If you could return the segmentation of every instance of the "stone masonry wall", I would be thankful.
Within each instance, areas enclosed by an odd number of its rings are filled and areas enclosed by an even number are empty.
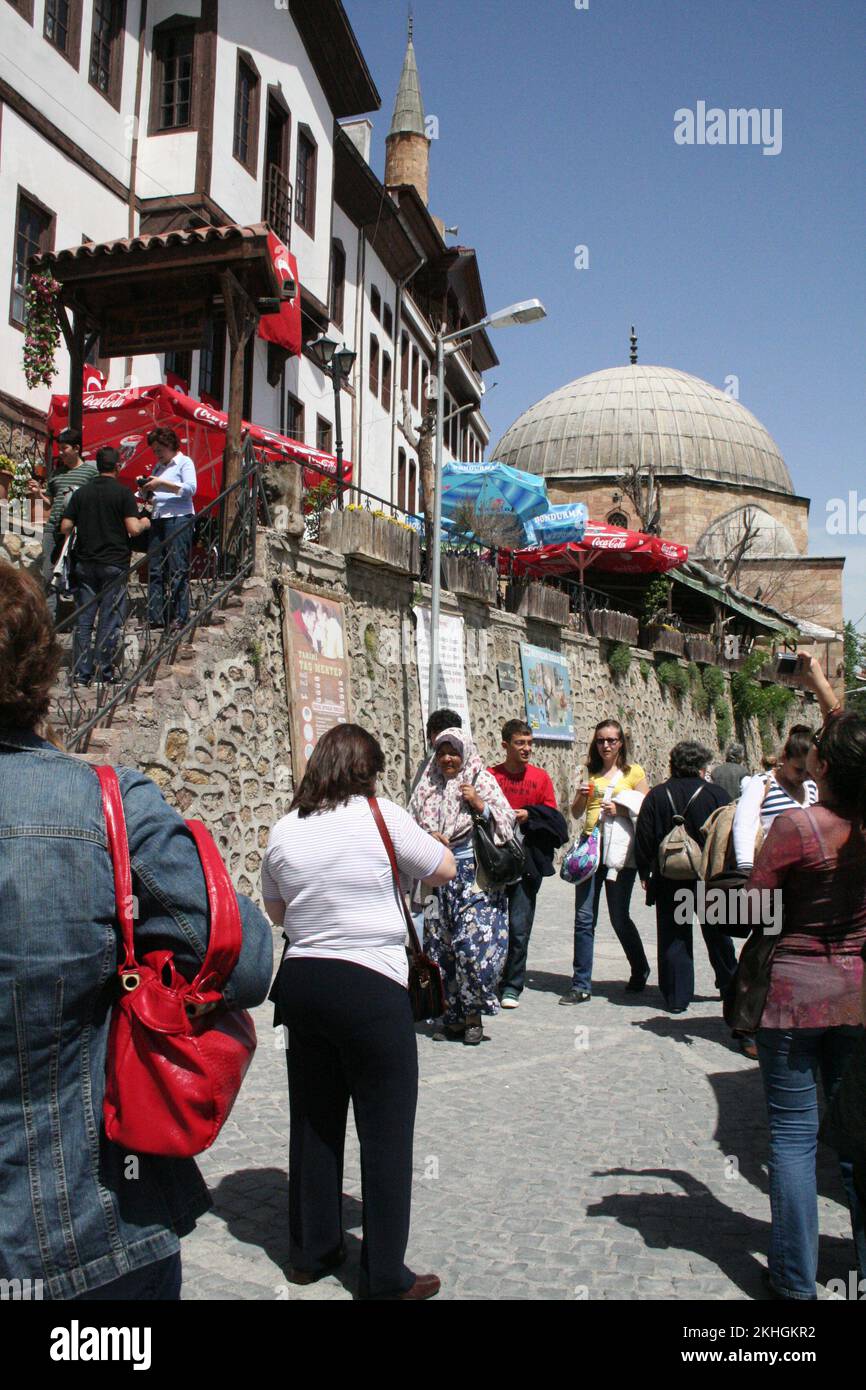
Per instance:
[[[269,531],[262,536],[258,572],[213,626],[198,629],[193,647],[181,650],[179,660],[118,714],[110,729],[96,733],[89,757],[142,768],[185,817],[202,819],[216,836],[239,890],[256,894],[261,857],[271,826],[287,809],[293,793],[288,701],[282,647],[282,589],[286,583],[343,601],[351,665],[353,718],[378,735],[386,754],[382,792],[402,804],[425,751],[416,664],[413,604],[429,602],[429,589],[410,578],[347,559],[318,546]],[[503,612],[444,593],[443,612],[462,613],[466,627],[466,673],[474,737],[484,758],[492,762],[501,757],[500,727],[506,719],[525,715],[522,691],[500,692],[495,665],[506,660],[520,669],[519,643],[523,640],[564,652],[570,667],[577,737],[574,744],[536,744],[536,760],[549,771],[564,809],[568,804],[596,722],[609,715],[620,719],[630,734],[632,758],[645,766],[651,783],[667,776],[669,748],[681,738],[694,738],[717,750],[715,719],[697,716],[690,702],[662,689],[651,670],[645,680],[638,663],[653,664],[649,654],[637,652],[626,676],[614,682],[596,639]],[[790,722],[818,723],[815,704],[792,709]],[[761,751],[756,729],[749,733],[749,760],[757,768]]]

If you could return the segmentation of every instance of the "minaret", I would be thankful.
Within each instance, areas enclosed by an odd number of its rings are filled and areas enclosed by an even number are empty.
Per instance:
[[[408,40],[389,133],[386,139],[385,186],[410,184],[415,187],[426,205],[428,201],[429,161],[430,141],[425,130],[425,117],[413,40],[413,20],[410,8],[408,27]]]

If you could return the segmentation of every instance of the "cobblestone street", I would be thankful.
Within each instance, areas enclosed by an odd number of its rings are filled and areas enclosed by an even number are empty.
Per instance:
[[[530,953],[530,979],[519,1009],[486,1021],[483,1045],[435,1044],[419,1029],[421,1085],[415,1139],[415,1181],[408,1263],[418,1272],[434,1271],[443,1278],[442,1299],[759,1299],[769,1233],[764,1106],[758,1068],[735,1049],[722,1020],[701,936],[696,932],[698,999],[685,1017],[664,1014],[655,984],[654,914],[645,908],[638,884],[632,909],[654,968],[649,987],[640,997],[623,993],[628,968],[602,906],[597,938],[594,998],[588,1005],[563,1008],[556,1001],[569,982],[573,891],[557,878],[543,886]],[[260,1047],[239,1102],[216,1147],[200,1162],[216,1206],[183,1245],[185,1299],[347,1299],[355,1293],[360,1242],[360,1168],[351,1120],[344,1184],[348,1261],[338,1274],[305,1289],[286,1284],[283,1272],[288,1260],[287,1205],[288,1108],[282,1038],[271,1030],[271,1005],[257,1010]],[[848,1275],[854,1252],[837,1171],[825,1151],[820,1160],[821,1284]]]

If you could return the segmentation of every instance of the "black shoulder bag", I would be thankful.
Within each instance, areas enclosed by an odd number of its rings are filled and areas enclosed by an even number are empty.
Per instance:
[[[488,889],[499,891],[521,880],[526,870],[526,856],[523,836],[516,828],[503,845],[497,845],[482,813],[472,811],[473,831],[473,849],[477,865],[481,867]]]
[[[441,1017],[446,1009],[446,1000],[439,966],[423,953],[407,903],[400,885],[399,874],[393,842],[376,799],[369,796],[368,802],[390,862],[396,893],[405,917],[409,942],[408,952],[409,964],[408,991],[414,1019],[419,1021]]]

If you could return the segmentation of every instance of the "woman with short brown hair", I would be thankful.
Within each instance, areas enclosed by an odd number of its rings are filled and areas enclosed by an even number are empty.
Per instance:
[[[352,1102],[361,1150],[363,1217],[360,1282],[362,1298],[419,1300],[431,1297],[440,1289],[436,1275],[417,1276],[403,1263],[408,1239],[412,1180],[412,1149],[417,1090],[417,1047],[407,987],[406,924],[394,885],[388,854],[370,806],[385,759],[377,740],[359,725],[343,724],[330,729],[316,745],[289,811],[272,829],[262,867],[262,892],[270,918],[284,928],[287,945],[275,985],[279,1016],[287,1026],[290,1113],[289,1226],[292,1282],[308,1285],[339,1266],[345,1258],[341,1214],[343,1157],[348,1106]],[[377,802],[393,844],[401,876],[437,885],[455,877],[453,854],[417,826],[405,810],[383,798]]]

